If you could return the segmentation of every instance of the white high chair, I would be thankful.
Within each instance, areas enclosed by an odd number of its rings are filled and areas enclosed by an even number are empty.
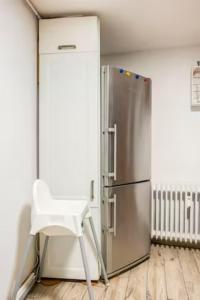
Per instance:
[[[83,200],[56,200],[52,198],[48,187],[44,181],[40,180],[36,180],[33,186],[33,200],[31,212],[31,227],[29,239],[27,243],[23,260],[14,292],[14,299],[16,299],[16,295],[21,283],[21,279],[32,241],[35,235],[40,232],[45,233],[45,241],[42,255],[40,261],[39,280],[42,274],[46,252],[50,236],[76,236],[79,240],[81,253],[88,287],[89,299],[94,300],[94,295],[92,287],[89,267],[83,238],[83,227],[85,218],[89,219],[90,224],[92,231],[97,252],[100,262],[105,283],[107,285],[109,284],[100,248],[96,234],[93,221],[87,201]]]

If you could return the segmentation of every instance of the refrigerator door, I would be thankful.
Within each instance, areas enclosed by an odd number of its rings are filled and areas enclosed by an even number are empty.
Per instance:
[[[120,71],[120,69],[107,66],[103,66],[102,71],[102,139],[103,163],[102,168],[104,181],[103,186],[110,186],[142,181],[150,179],[151,129],[151,80],[125,71]]]
[[[149,255],[150,247],[150,181],[138,183],[113,187],[104,188],[105,198],[103,209],[104,220],[103,221],[104,225],[103,246],[103,252],[108,274],[110,275],[114,274],[127,267],[135,263],[139,260]]]

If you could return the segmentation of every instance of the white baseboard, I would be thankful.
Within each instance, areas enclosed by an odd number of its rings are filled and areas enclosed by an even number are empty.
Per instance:
[[[32,272],[24,283],[20,288],[17,293],[16,298],[16,300],[21,300],[25,299],[25,298],[35,283],[36,279],[36,275],[33,273]]]

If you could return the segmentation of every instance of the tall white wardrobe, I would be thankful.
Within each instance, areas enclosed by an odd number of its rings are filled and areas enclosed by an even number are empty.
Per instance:
[[[97,232],[100,240],[100,47],[99,24],[98,17],[75,17],[40,20],[39,29],[39,62],[40,74],[39,121],[39,177],[46,181],[56,199],[87,199],[90,204]],[[80,253],[79,245],[76,239],[67,237],[55,237],[50,239],[45,264],[43,276],[57,278],[83,279],[85,276]],[[99,277],[99,267],[96,259],[94,246],[86,229],[85,235],[86,247],[90,265],[92,279],[96,281]],[[44,240],[41,236],[41,246]]]

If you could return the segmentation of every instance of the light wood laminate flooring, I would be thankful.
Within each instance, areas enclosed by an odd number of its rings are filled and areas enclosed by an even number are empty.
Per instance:
[[[102,282],[93,283],[93,285],[95,296],[95,300],[179,300],[200,300],[200,250],[156,245],[152,245],[150,259],[122,274],[110,279],[110,286],[106,289]],[[48,281],[36,285],[27,298],[29,300],[37,299],[44,300],[88,300],[87,287],[85,282],[79,282],[61,281],[54,285],[47,286]],[[54,283],[54,281],[50,281],[50,285]]]

